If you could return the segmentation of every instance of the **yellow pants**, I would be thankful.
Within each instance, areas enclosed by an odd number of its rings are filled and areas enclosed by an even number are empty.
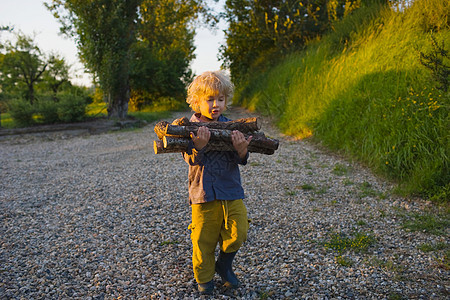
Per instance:
[[[189,227],[191,230],[191,238],[193,246],[193,265],[194,277],[198,283],[204,283],[209,282],[213,278],[215,271],[215,250],[218,242],[222,251],[228,253],[234,252],[238,250],[247,238],[247,232],[249,227],[247,215],[247,210],[241,198],[237,200],[225,201],[217,200],[205,203],[191,205],[192,209],[192,222]]]

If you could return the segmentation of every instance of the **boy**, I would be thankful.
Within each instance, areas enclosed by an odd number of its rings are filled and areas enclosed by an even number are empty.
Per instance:
[[[236,253],[246,239],[248,227],[247,211],[243,202],[244,194],[241,182],[238,164],[246,165],[248,156],[247,148],[252,137],[246,139],[240,131],[232,131],[232,137],[233,151],[204,151],[211,135],[208,127],[199,127],[197,134],[191,133],[191,143],[188,151],[182,154],[189,167],[189,201],[192,209],[191,238],[193,245],[193,266],[194,276],[198,284],[198,290],[203,294],[212,294],[214,287],[213,277],[215,272],[219,274],[226,288],[235,288],[239,286],[239,282],[232,269],[232,263]],[[233,92],[233,86],[229,78],[219,71],[206,72],[196,77],[189,87],[187,102],[195,113],[191,116],[190,122],[230,121],[221,114],[225,111],[227,103],[231,100]],[[218,242],[220,249],[219,257],[215,263],[215,249]]]

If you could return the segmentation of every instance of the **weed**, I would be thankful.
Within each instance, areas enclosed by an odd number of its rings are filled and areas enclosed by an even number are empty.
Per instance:
[[[285,196],[294,196],[298,193],[295,191],[291,191],[287,190],[286,192],[285,190]]]
[[[343,184],[346,186],[349,186],[354,184],[354,182],[347,178],[343,180]]]
[[[388,299],[391,300],[401,300],[405,298],[400,294],[395,292],[394,292],[390,294],[389,293]]]
[[[326,186],[321,187],[318,191],[317,189],[317,194],[318,194],[322,195],[327,193],[328,191],[328,187]]]
[[[371,184],[367,182],[363,182],[360,187],[360,191],[359,196],[361,198],[370,197],[374,197],[378,195],[380,193],[378,193],[373,189]]]
[[[423,252],[430,252],[434,250],[434,248],[431,244],[427,243],[426,243],[419,245],[418,248],[420,250]]]
[[[348,172],[348,168],[344,165],[340,164],[336,164],[333,170],[332,169],[332,173],[338,176],[342,176],[347,174]]]
[[[443,250],[449,248],[449,246],[447,243],[443,242],[439,242],[435,244],[425,243],[418,246],[418,249],[424,252],[430,252]]]
[[[446,270],[450,270],[450,251],[448,250],[444,253],[443,257],[438,259],[439,264],[439,268],[440,267]]]
[[[263,164],[259,162],[255,161],[251,161],[253,162],[250,162],[250,166],[256,167],[257,166],[262,166]]]
[[[446,229],[449,227],[450,223],[448,216],[442,216],[442,217],[437,214],[429,213],[422,213],[424,214],[417,213],[413,213],[406,216],[407,220],[403,223],[403,227],[407,230],[414,231],[420,231],[436,235],[440,235],[445,234]]]
[[[307,190],[314,190],[314,186],[309,184],[304,184],[300,186],[302,188],[300,189]]]
[[[172,245],[179,244],[179,241],[175,240],[174,241],[166,240],[168,241],[164,241],[160,243],[161,246],[168,245]]]
[[[351,250],[355,252],[365,252],[371,246],[375,243],[375,239],[373,235],[361,232],[356,232],[351,236],[341,233],[335,233],[330,236],[330,240],[324,243],[324,247],[327,249],[333,249],[339,253],[343,253],[347,251]]]
[[[258,292],[259,296],[259,299],[262,300],[268,299],[271,295],[272,293],[265,291],[260,291]]]
[[[337,263],[342,266],[346,267],[350,267],[351,266],[354,264],[354,261],[347,257],[340,255],[335,257]]]
[[[368,224],[363,220],[359,220],[355,223],[359,226],[364,226]]]

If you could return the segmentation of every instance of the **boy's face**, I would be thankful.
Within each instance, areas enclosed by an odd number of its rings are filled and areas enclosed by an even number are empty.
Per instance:
[[[224,95],[220,93],[216,94],[218,95],[211,95],[206,97],[199,102],[200,113],[205,117],[214,121],[217,121],[220,116],[223,112],[225,110],[226,100]]]

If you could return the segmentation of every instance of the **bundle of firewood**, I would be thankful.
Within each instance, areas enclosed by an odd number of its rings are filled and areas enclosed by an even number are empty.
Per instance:
[[[161,121],[155,125],[154,130],[160,140],[154,141],[154,150],[156,154],[168,153],[185,152],[188,150],[191,132],[197,134],[198,128],[202,126],[208,127],[211,134],[210,139],[206,147],[206,151],[234,151],[231,138],[232,131],[237,130],[243,133],[246,138],[253,136],[248,147],[248,151],[258,153],[270,155],[274,153],[278,148],[279,144],[278,140],[266,137],[264,133],[259,131],[261,127],[257,118],[248,118],[225,122],[190,122],[188,118],[184,117],[171,122]]]

